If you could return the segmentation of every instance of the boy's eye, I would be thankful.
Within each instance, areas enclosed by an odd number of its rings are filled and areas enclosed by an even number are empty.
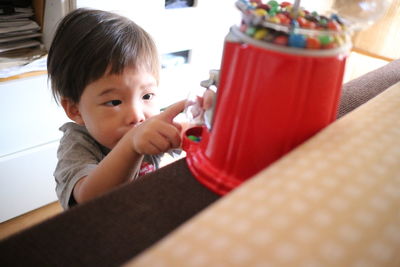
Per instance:
[[[149,94],[146,94],[142,97],[144,101],[145,100],[151,100],[154,96],[156,94],[152,93],[147,93]]]
[[[120,100],[113,100],[106,102],[105,105],[110,106],[117,106],[121,104],[123,102]]]

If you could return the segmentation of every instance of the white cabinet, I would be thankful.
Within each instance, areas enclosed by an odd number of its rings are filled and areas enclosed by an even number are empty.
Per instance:
[[[56,104],[47,85],[47,74],[37,76],[17,79],[4,82],[0,82],[0,207],[0,222],[4,221],[49,203],[57,199],[55,192],[55,184],[53,173],[56,163],[56,152],[61,133],[58,129],[62,124],[68,120],[61,107]]]
[[[1,125],[0,138],[1,142],[0,149],[0,156],[7,155],[59,139],[61,135],[58,129],[57,125],[61,120],[66,118],[61,107],[57,105],[52,97],[51,91],[47,83],[47,75],[40,75],[31,77],[17,79],[4,82],[0,82],[0,117]]]
[[[0,223],[50,203],[57,200],[55,189],[55,182],[52,174],[57,162],[56,157],[56,151],[58,146],[58,142],[54,142],[29,149],[4,157],[0,157]]]

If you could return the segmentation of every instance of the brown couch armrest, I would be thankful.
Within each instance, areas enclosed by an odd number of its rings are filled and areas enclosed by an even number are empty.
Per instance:
[[[344,84],[342,88],[342,94],[339,107],[338,114],[337,118],[339,118],[368,101],[388,88],[392,85],[400,81],[400,59],[396,59],[398,60],[393,61],[382,67],[372,71]]]

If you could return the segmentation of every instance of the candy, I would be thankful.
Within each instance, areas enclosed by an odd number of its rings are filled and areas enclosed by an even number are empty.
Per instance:
[[[319,22],[320,26],[325,27],[327,26],[328,22],[325,18],[322,18],[322,20],[321,18]]]
[[[333,37],[332,37],[328,35],[323,35],[319,36],[319,41],[320,41],[322,45],[327,45],[331,43],[332,41],[333,43]]]
[[[268,13],[271,8],[268,4],[261,4],[263,3],[259,4],[258,3],[257,8],[260,8],[266,10]]]
[[[188,137],[188,139],[194,142],[200,142],[201,140],[201,138],[197,136],[191,135],[186,136]]]
[[[343,25],[343,22],[341,18],[336,14],[332,14],[331,17],[331,19],[337,22],[341,25]]]
[[[284,35],[279,35],[281,36],[277,36],[273,41],[273,43],[280,45],[282,45],[286,46],[288,43],[288,36]]]
[[[268,20],[269,22],[278,24],[282,22],[281,21],[279,18],[280,17],[278,17],[274,15],[275,16],[271,16]]]
[[[269,5],[272,7],[277,7],[275,8],[279,7],[279,3],[276,1],[272,0],[268,2],[268,6]]]
[[[339,31],[341,27],[336,21],[329,21],[327,24],[328,28],[333,31]]]
[[[289,2],[283,2],[279,5],[283,8],[284,8],[288,6],[289,6],[293,5]]]
[[[240,31],[255,39],[280,45],[304,49],[331,49],[336,48],[344,44],[348,39],[348,35],[346,27],[341,19],[338,15],[334,14],[329,17],[319,14],[314,11],[311,12],[302,8],[296,9],[292,3],[285,1],[279,3],[274,0],[269,1],[265,3],[261,0],[238,0],[235,5],[242,11],[242,22],[240,27]]]
[[[268,33],[268,30],[264,28],[256,30],[256,32],[254,34],[253,38],[257,40],[261,40],[265,38],[265,37]]]
[[[279,18],[281,24],[286,25],[290,25],[291,20],[286,14],[282,13],[278,14],[277,13],[276,17]]]
[[[289,46],[301,48],[304,48],[306,45],[307,38],[304,35],[300,34],[291,34],[290,33],[288,42]]]
[[[297,18],[297,21],[300,27],[306,27],[309,22],[305,17],[301,17],[301,16]]]
[[[248,27],[246,30],[246,34],[250,36],[253,36],[255,34],[256,30],[256,28],[254,27]]]
[[[263,16],[268,14],[268,12],[264,9],[260,8],[256,8],[258,9],[255,9],[254,13],[259,16]]]
[[[320,49],[321,47],[321,43],[319,39],[314,37],[308,37],[306,41],[306,48],[313,49]]]

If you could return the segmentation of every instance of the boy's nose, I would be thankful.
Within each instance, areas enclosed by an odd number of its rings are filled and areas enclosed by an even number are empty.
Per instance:
[[[132,107],[128,113],[127,117],[128,123],[128,124],[133,125],[135,125],[144,121],[145,119],[144,113],[142,109],[141,108],[136,106],[137,107]]]

